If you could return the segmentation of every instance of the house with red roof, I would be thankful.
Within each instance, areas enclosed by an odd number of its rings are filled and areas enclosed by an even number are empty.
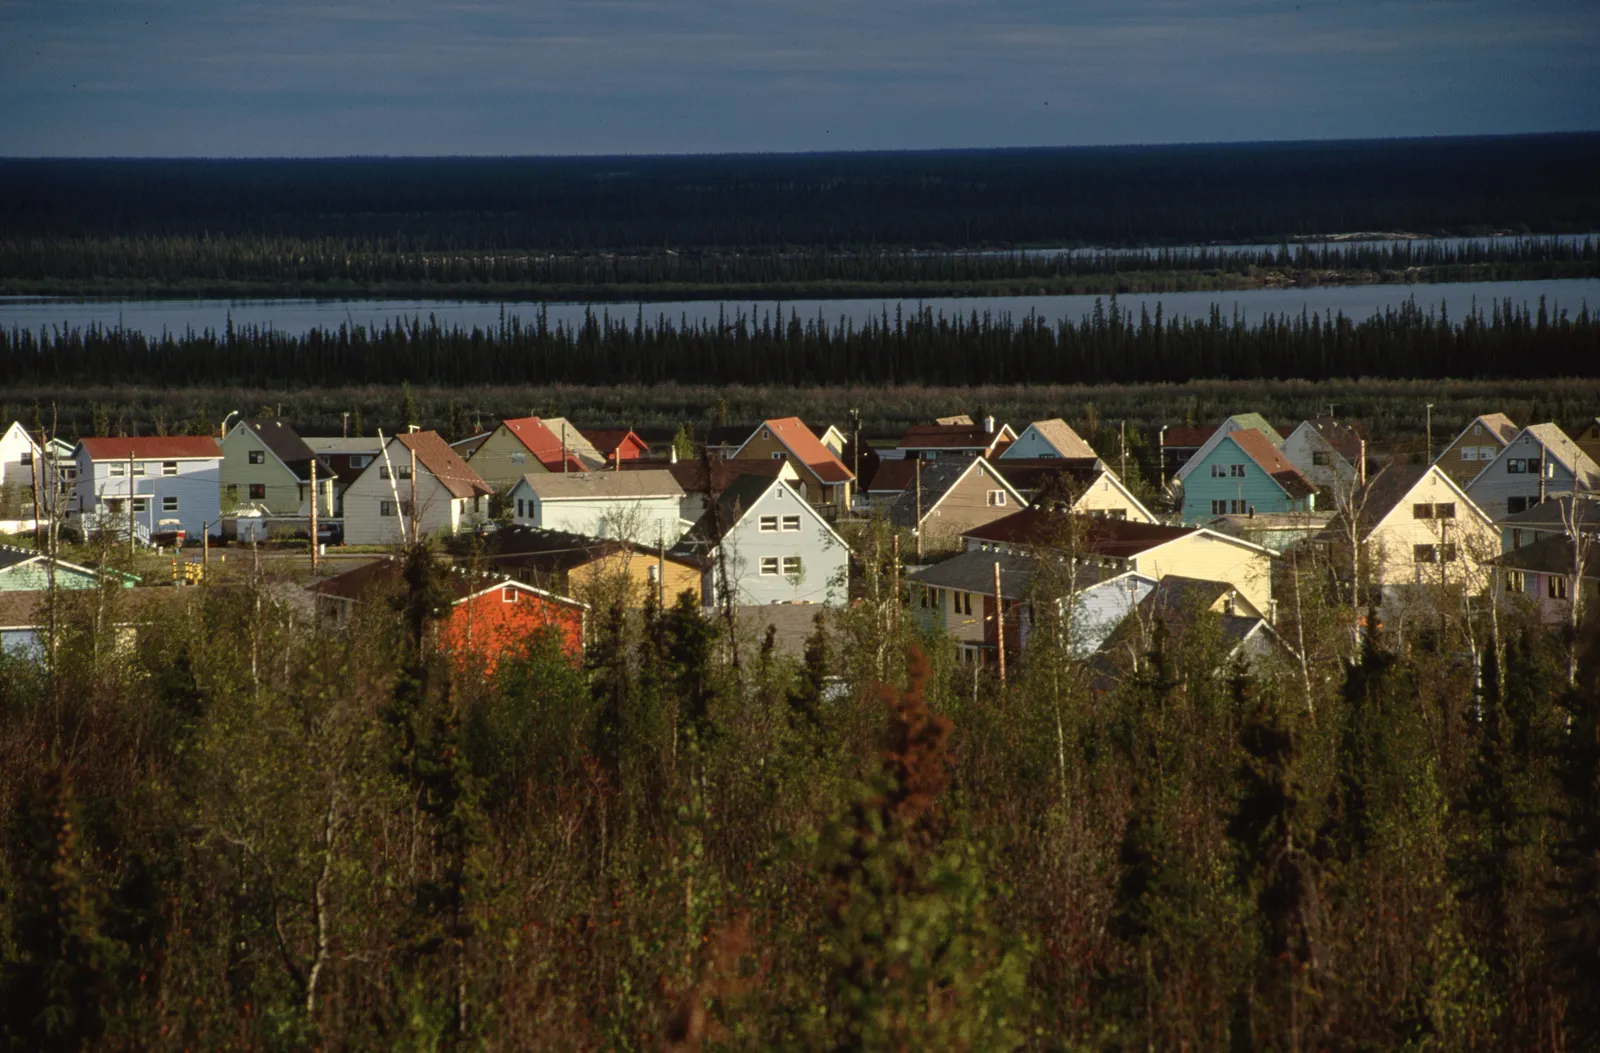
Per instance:
[[[1187,464],[1182,479],[1182,519],[1187,524],[1229,514],[1314,512],[1316,487],[1286,456],[1282,449],[1253,428],[1239,428],[1216,437]]]
[[[589,429],[586,433],[588,440],[603,457],[607,467],[616,467],[619,462],[634,461],[646,458],[649,453],[649,444],[632,429]]]
[[[961,422],[912,425],[901,438],[892,456],[930,460],[949,458],[971,459],[981,456],[992,461],[1001,456],[1018,439],[1015,431],[1007,424],[996,424],[994,417],[986,417],[981,423]]]
[[[82,439],[74,452],[78,525],[86,532],[108,529],[124,535],[129,532],[147,540],[151,534],[170,530],[174,525],[189,537],[199,538],[204,532],[220,536],[220,475],[223,453],[216,440],[209,436],[161,436]]]
[[[585,463],[579,452],[590,447],[590,443],[569,426],[558,425],[554,430],[540,417],[531,417],[503,420],[470,454],[473,471],[496,492],[505,493],[529,472],[585,472],[594,466]]]
[[[497,574],[472,573],[459,568],[441,570],[441,583],[450,599],[449,609],[438,611],[437,643],[464,665],[473,664],[491,674],[502,657],[519,652],[540,632],[555,630],[567,655],[577,662],[583,654],[588,604]],[[358,603],[387,600],[401,589],[401,561],[391,557],[379,559],[311,586],[318,613],[343,630]]]
[[[734,454],[732,459],[784,460],[798,473],[800,488],[810,504],[833,514],[848,512],[852,496],[854,475],[838,456],[821,441],[810,427],[798,417],[765,420]]]

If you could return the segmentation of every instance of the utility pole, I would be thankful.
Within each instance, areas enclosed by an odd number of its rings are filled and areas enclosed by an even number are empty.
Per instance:
[[[1430,465],[1433,461],[1431,433],[1431,411],[1434,404],[1430,402],[1425,404],[1426,418],[1426,429],[1427,461]]]
[[[657,594],[658,612],[664,612],[665,596],[665,550],[664,530],[660,530],[658,534]]]
[[[420,528],[417,504],[417,461],[415,449],[408,446],[410,453],[410,508],[412,523],[412,541],[415,545],[420,540]]]
[[[899,587],[900,571],[899,567],[900,551],[898,535],[896,532],[892,537],[891,618],[893,627],[898,628],[900,607],[899,602]]]
[[[1001,564],[997,559],[993,565],[994,589],[998,671],[1001,688],[1004,689],[1006,681],[1006,670],[1004,612],[1001,582]]]
[[[134,479],[134,457],[130,450],[127,469],[128,473],[128,487],[129,491],[128,500],[129,554],[130,561],[134,558],[136,526],[134,506],[134,496],[136,492],[136,487]]]
[[[310,495],[311,499],[309,524],[310,528],[311,556],[313,575],[314,579],[318,574],[319,570],[318,503],[317,479],[316,470],[316,454],[310,459]]]
[[[916,458],[914,470],[915,476],[915,509],[916,521],[914,525],[916,540],[916,553],[920,564],[924,554],[924,545],[921,527],[922,517],[921,455]]]
[[[1160,488],[1164,493],[1166,489],[1165,437],[1167,426],[1162,424],[1158,433],[1158,440],[1159,448],[1158,452]]]
[[[1120,464],[1119,475],[1121,479],[1125,481],[1127,477],[1126,460],[1127,456],[1126,439],[1126,419],[1124,418],[1120,424]]]

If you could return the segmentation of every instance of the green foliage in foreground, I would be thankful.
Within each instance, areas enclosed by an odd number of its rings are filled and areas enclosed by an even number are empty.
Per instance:
[[[344,635],[312,622],[273,582],[192,589],[122,649],[93,627],[140,619],[121,590],[67,598],[56,648],[0,658],[0,1042],[1,1049],[1015,1049],[1580,1049],[1600,1041],[1593,991],[1600,864],[1600,648],[1590,633],[1575,687],[1566,678],[1567,639],[1511,610],[1489,621],[1447,596],[1408,619],[1406,634],[1351,645],[1350,611],[1319,603],[1304,625],[1307,664],[1236,666],[1202,618],[1180,640],[1154,625],[1117,676],[1081,667],[1037,633],[1004,687],[914,632],[871,565],[861,600],[792,658],[687,606],[630,613],[596,606],[587,658],[576,664],[544,635],[490,669],[439,653],[432,632],[438,579],[426,552],[410,552],[401,594],[364,605]]]

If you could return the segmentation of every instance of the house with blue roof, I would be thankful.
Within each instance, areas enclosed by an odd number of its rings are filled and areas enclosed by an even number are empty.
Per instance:
[[[1186,467],[1183,483],[1182,519],[1185,524],[1201,523],[1219,515],[1306,513],[1315,511],[1315,486],[1289,461],[1280,448],[1253,428],[1242,428],[1226,433],[1198,452]]]

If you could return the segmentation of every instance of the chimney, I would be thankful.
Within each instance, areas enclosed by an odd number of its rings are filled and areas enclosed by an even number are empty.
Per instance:
[[[678,463],[678,452],[675,442],[669,447],[669,463],[674,464]]]
[[[996,430],[996,424],[994,416],[990,415],[983,418],[983,424],[985,432],[991,434]]]

